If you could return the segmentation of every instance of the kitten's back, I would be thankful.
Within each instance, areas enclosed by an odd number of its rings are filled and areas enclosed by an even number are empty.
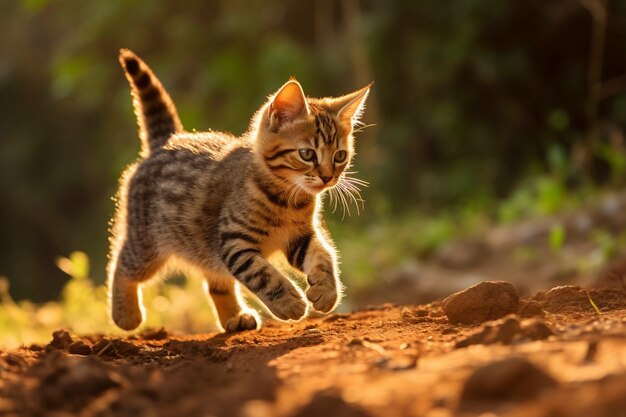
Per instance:
[[[216,236],[220,213],[225,201],[234,191],[242,188],[254,155],[251,143],[247,138],[238,138],[231,135],[217,132],[185,133],[172,135],[161,150],[139,161],[133,173],[124,185],[129,199],[128,216],[129,223],[141,222],[143,233],[158,246],[182,245],[193,252],[205,250],[211,241],[207,236]]]

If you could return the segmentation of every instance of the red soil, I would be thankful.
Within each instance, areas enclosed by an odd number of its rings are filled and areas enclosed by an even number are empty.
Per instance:
[[[403,416],[478,416],[489,410],[499,416],[626,416],[626,293],[618,289],[583,290],[577,287],[561,287],[537,294],[520,304],[519,313],[478,325],[451,325],[438,303],[419,306],[383,306],[350,314],[336,314],[292,324],[269,323],[261,330],[235,334],[171,335],[164,331],[153,331],[122,339],[94,336],[76,337],[60,330],[48,346],[32,346],[0,353],[0,415],[11,416],[215,416],[242,417]],[[589,302],[589,296],[602,312],[598,314]]]

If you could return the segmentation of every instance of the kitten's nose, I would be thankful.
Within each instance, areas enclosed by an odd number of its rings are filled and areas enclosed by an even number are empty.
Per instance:
[[[326,184],[330,181],[331,181],[333,177],[331,176],[320,176],[320,179],[324,182],[322,183]]]

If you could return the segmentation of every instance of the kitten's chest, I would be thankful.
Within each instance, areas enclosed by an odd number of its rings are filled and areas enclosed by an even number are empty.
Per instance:
[[[272,226],[267,226],[267,235],[260,241],[261,252],[265,254],[270,254],[277,251],[283,251],[293,239],[303,234],[303,231],[312,229],[312,218],[303,216],[283,215],[282,217],[276,218],[277,222]]]

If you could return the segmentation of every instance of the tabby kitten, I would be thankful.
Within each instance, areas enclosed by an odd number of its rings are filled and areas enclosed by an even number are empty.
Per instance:
[[[239,282],[258,297],[275,317],[282,320],[298,320],[307,314],[306,296],[266,259],[276,252],[282,252],[291,265],[306,274],[309,286],[305,294],[315,310],[328,313],[337,305],[341,294],[336,252],[320,217],[321,193],[344,180],[345,170],[354,154],[353,127],[361,113],[369,91],[369,86],[340,98],[307,99],[296,79],[289,80],[253,116],[248,132],[241,137],[219,132],[188,133],[184,131],[171,98],[148,66],[130,51],[123,49],[118,57],[132,89],[133,102],[142,142],[142,158],[126,170],[121,179],[108,268],[108,285],[112,319],[121,329],[131,330],[139,326],[143,318],[139,286],[155,275],[168,259],[175,258],[204,272],[222,327],[227,331],[254,329],[260,324],[258,316],[241,302]]]

